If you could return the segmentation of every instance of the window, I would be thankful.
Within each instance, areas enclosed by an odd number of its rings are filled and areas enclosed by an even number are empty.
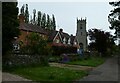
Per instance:
[[[81,34],[82,36],[82,31]]]
[[[79,28],[82,29],[82,27]]]
[[[71,41],[69,37],[68,44],[70,44],[70,40]]]
[[[13,44],[13,50],[19,50],[20,48],[19,44]]]
[[[59,43],[59,39],[56,39],[56,43]]]
[[[64,44],[66,44],[66,38],[64,36],[63,43]]]

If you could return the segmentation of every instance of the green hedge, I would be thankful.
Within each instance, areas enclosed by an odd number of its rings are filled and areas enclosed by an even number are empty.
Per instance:
[[[53,54],[54,55],[60,55],[64,53],[66,54],[71,53],[77,53],[77,48],[72,46],[52,46]]]

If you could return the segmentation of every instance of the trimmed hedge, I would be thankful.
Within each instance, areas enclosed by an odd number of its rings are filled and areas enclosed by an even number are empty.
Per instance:
[[[77,53],[77,48],[72,46],[52,46],[53,51],[53,55],[60,55],[64,53],[66,54],[70,53],[68,54],[73,53]]]

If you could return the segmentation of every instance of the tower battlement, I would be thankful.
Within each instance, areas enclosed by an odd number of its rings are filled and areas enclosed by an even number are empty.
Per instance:
[[[83,20],[83,18],[79,19],[77,17],[77,22],[86,22],[86,16]]]
[[[82,48],[86,51],[87,47],[87,37],[86,24],[86,17],[84,20],[83,18],[79,19],[77,17],[77,28],[76,35],[78,42],[82,44]]]

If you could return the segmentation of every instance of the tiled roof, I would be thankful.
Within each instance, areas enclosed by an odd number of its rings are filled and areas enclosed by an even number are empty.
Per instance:
[[[58,32],[59,31],[51,30],[53,31],[48,31],[48,38],[49,40],[53,40],[56,35]]]
[[[31,24],[21,23],[20,24],[19,29],[29,31],[36,32],[47,35],[47,33],[48,35],[47,30],[44,29],[39,26]]]
[[[53,41],[53,40],[57,34],[59,32],[61,36],[62,40],[62,42],[65,37],[66,39],[66,43],[68,43],[68,39],[70,38],[71,40],[70,44],[71,43],[72,45],[75,39],[75,36],[71,36],[67,33],[59,31],[51,30],[52,31],[44,30],[46,29],[39,27],[41,26],[34,25],[32,24],[20,23],[19,29],[33,32],[37,32],[43,34],[48,35],[48,40]]]

